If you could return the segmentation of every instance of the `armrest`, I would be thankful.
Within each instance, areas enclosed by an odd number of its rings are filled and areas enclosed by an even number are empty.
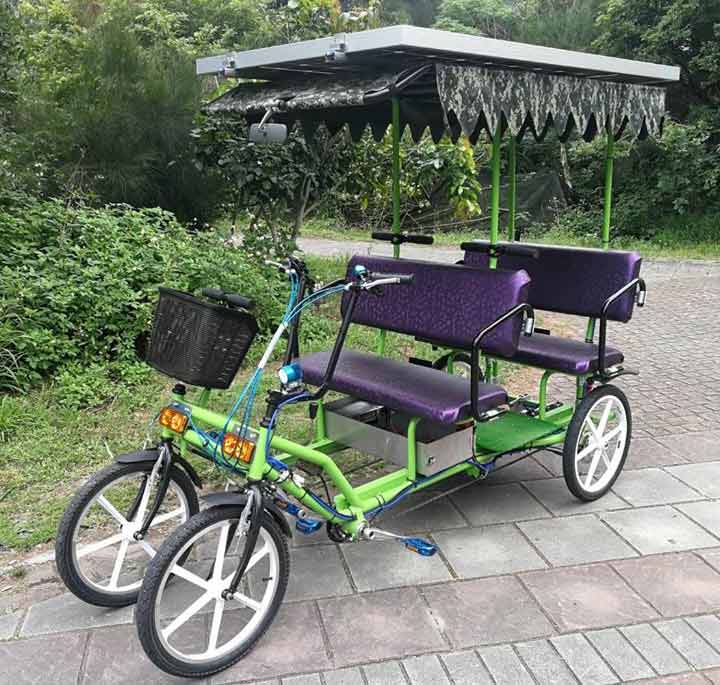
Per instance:
[[[636,288],[637,306],[642,308],[645,304],[646,285],[644,280],[638,277],[632,280],[620,289],[611,295],[604,303],[601,311],[599,336],[598,345],[598,375],[602,377],[605,376],[605,359],[608,315],[609,307],[616,301],[631,290]]]
[[[480,369],[480,347],[483,339],[500,325],[519,314],[526,313],[527,319],[523,329],[523,335],[531,335],[534,327],[534,309],[529,303],[523,303],[514,307],[502,315],[479,333],[474,340],[471,355],[471,406],[473,418],[478,421],[482,420],[481,414],[478,410],[478,389]]]

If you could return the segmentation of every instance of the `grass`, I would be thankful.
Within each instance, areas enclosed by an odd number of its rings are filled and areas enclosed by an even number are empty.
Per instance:
[[[115,396],[101,399],[97,405],[80,410],[65,407],[61,386],[50,384],[23,395],[6,395],[0,399],[0,552],[21,552],[53,540],[59,519],[69,500],[88,476],[111,462],[111,455],[140,449],[148,433],[153,437],[157,436],[154,418],[158,410],[168,398],[173,381],[151,371],[145,380],[134,386],[117,388]],[[338,301],[328,301],[303,321],[304,351],[329,349],[338,328]],[[312,434],[306,406],[297,406],[284,413],[278,430],[281,434],[295,440],[306,441]],[[212,408],[227,412],[265,346],[263,340],[257,340],[253,347],[254,357],[247,359],[232,389],[214,394]],[[397,357],[417,356],[433,359],[441,355],[429,346],[399,335],[387,334],[387,354]],[[318,281],[331,281],[345,273],[345,260],[308,257],[309,266]],[[350,329],[347,345],[352,348],[370,350],[375,349],[377,334],[373,330],[357,326]],[[266,371],[255,407],[255,420],[264,409],[263,399],[267,390],[276,384],[276,371],[280,364],[276,360]],[[223,483],[222,475],[208,462],[200,458],[191,458],[203,479],[217,485]],[[337,460],[344,468],[355,468],[358,464],[359,456],[347,451]]]
[[[611,239],[611,247],[615,249],[639,251],[645,258],[666,259],[689,259],[712,260],[720,259],[720,218],[710,215],[703,217],[674,217],[665,221],[658,227],[652,240],[620,237]],[[337,221],[326,219],[314,219],[306,224],[302,232],[302,237],[341,240],[369,241],[371,230],[359,227],[342,228]],[[576,234],[566,229],[556,227],[549,230],[537,230],[529,232],[521,239],[526,242],[587,247],[599,247],[599,231],[597,236]],[[458,247],[462,242],[475,239],[488,238],[488,231],[484,228],[475,231],[471,230],[438,233],[434,235],[436,245]]]

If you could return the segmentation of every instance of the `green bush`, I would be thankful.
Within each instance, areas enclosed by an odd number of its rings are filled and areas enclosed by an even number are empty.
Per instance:
[[[59,374],[66,404],[80,405],[104,392],[109,385],[134,372],[136,342],[149,327],[158,286],[163,285],[194,292],[204,287],[218,287],[245,294],[258,302],[257,315],[262,330],[268,330],[281,316],[288,287],[275,272],[249,260],[241,251],[229,247],[217,232],[188,233],[170,214],[158,209],[137,210],[121,205],[98,210],[84,206],[67,207],[58,201],[42,202],[28,199],[8,206],[0,202],[0,232],[5,240],[0,260],[0,307],[14,316],[3,316],[0,326],[0,383],[21,388]],[[111,364],[102,375],[97,373],[97,367]],[[87,388],[80,392],[76,386],[85,384]]]
[[[616,144],[614,186],[613,232],[615,236],[652,239],[670,222],[678,225],[691,223],[686,217],[716,213],[720,208],[720,149],[717,138],[720,123],[710,114],[697,109],[692,123],[684,124],[667,121],[661,139],[633,142],[626,138]],[[591,143],[576,143],[569,148],[574,190],[578,194],[579,213],[593,216],[601,206],[605,158],[605,139],[601,136]],[[584,228],[572,212],[565,220],[575,224],[581,233]]]

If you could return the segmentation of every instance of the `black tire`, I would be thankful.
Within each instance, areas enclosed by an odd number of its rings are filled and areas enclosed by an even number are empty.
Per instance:
[[[203,511],[178,528],[166,541],[148,566],[135,609],[135,619],[140,641],[148,657],[163,671],[174,676],[193,678],[208,677],[233,665],[242,659],[267,630],[278,612],[286,591],[290,572],[290,555],[286,537],[272,517],[264,514],[261,526],[268,532],[276,547],[278,555],[278,584],[267,614],[248,637],[233,650],[221,657],[199,663],[188,662],[176,657],[164,645],[158,634],[155,611],[159,591],[166,573],[179,551],[204,529],[223,521],[238,520],[243,510],[242,506],[218,506]]]
[[[445,354],[434,362],[433,368],[440,370],[447,370],[451,356],[453,359],[453,366],[462,365],[467,366],[467,374],[468,379],[472,363],[470,355],[465,353],[458,353],[453,355],[449,354]],[[483,380],[483,374],[481,370],[480,373],[479,378],[482,383]]]
[[[632,417],[629,403],[625,394],[618,387],[611,385],[604,385],[587,394],[577,407],[568,428],[563,448],[563,473],[566,484],[571,493],[579,499],[587,502],[597,500],[610,490],[621,473],[627,457],[632,437]],[[590,492],[578,478],[575,466],[578,443],[586,416],[600,400],[607,397],[613,397],[621,403],[624,409],[627,425],[623,452],[611,476],[601,489]]]
[[[87,583],[76,565],[76,559],[73,548],[76,530],[88,506],[98,493],[115,481],[132,474],[151,472],[154,462],[136,462],[134,463],[114,463],[94,474],[79,490],[66,508],[59,524],[55,548],[56,567],[67,588],[76,596],[86,602],[99,606],[116,608],[131,605],[137,600],[139,589],[125,592],[105,592]],[[199,511],[199,503],[195,487],[185,471],[173,465],[171,469],[171,479],[183,493],[187,501],[189,518]]]

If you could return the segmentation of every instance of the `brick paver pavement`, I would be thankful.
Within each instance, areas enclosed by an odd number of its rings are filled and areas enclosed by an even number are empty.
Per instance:
[[[634,439],[626,469],[611,494],[590,505],[574,500],[564,485],[558,456],[549,452],[528,459],[404,518],[401,511],[383,522],[383,528],[421,533],[437,543],[441,553],[427,560],[391,542],[336,546],[321,535],[293,540],[293,572],[288,597],[274,626],[243,662],[212,679],[212,683],[263,683],[278,685],[567,684],[600,685],[632,681],[720,684],[720,412],[720,349],[716,313],[720,304],[720,269],[717,265],[647,264],[648,304],[628,325],[611,325],[610,340],[624,350],[628,365],[642,369],[642,376],[620,379],[633,409]],[[131,609],[108,611],[90,607],[63,593],[17,611],[6,601],[6,614],[0,617],[0,683],[178,683],[154,669],[137,644]],[[562,380],[552,385],[553,396],[562,398],[574,389]],[[435,251],[435,258],[455,259],[452,250]]]

